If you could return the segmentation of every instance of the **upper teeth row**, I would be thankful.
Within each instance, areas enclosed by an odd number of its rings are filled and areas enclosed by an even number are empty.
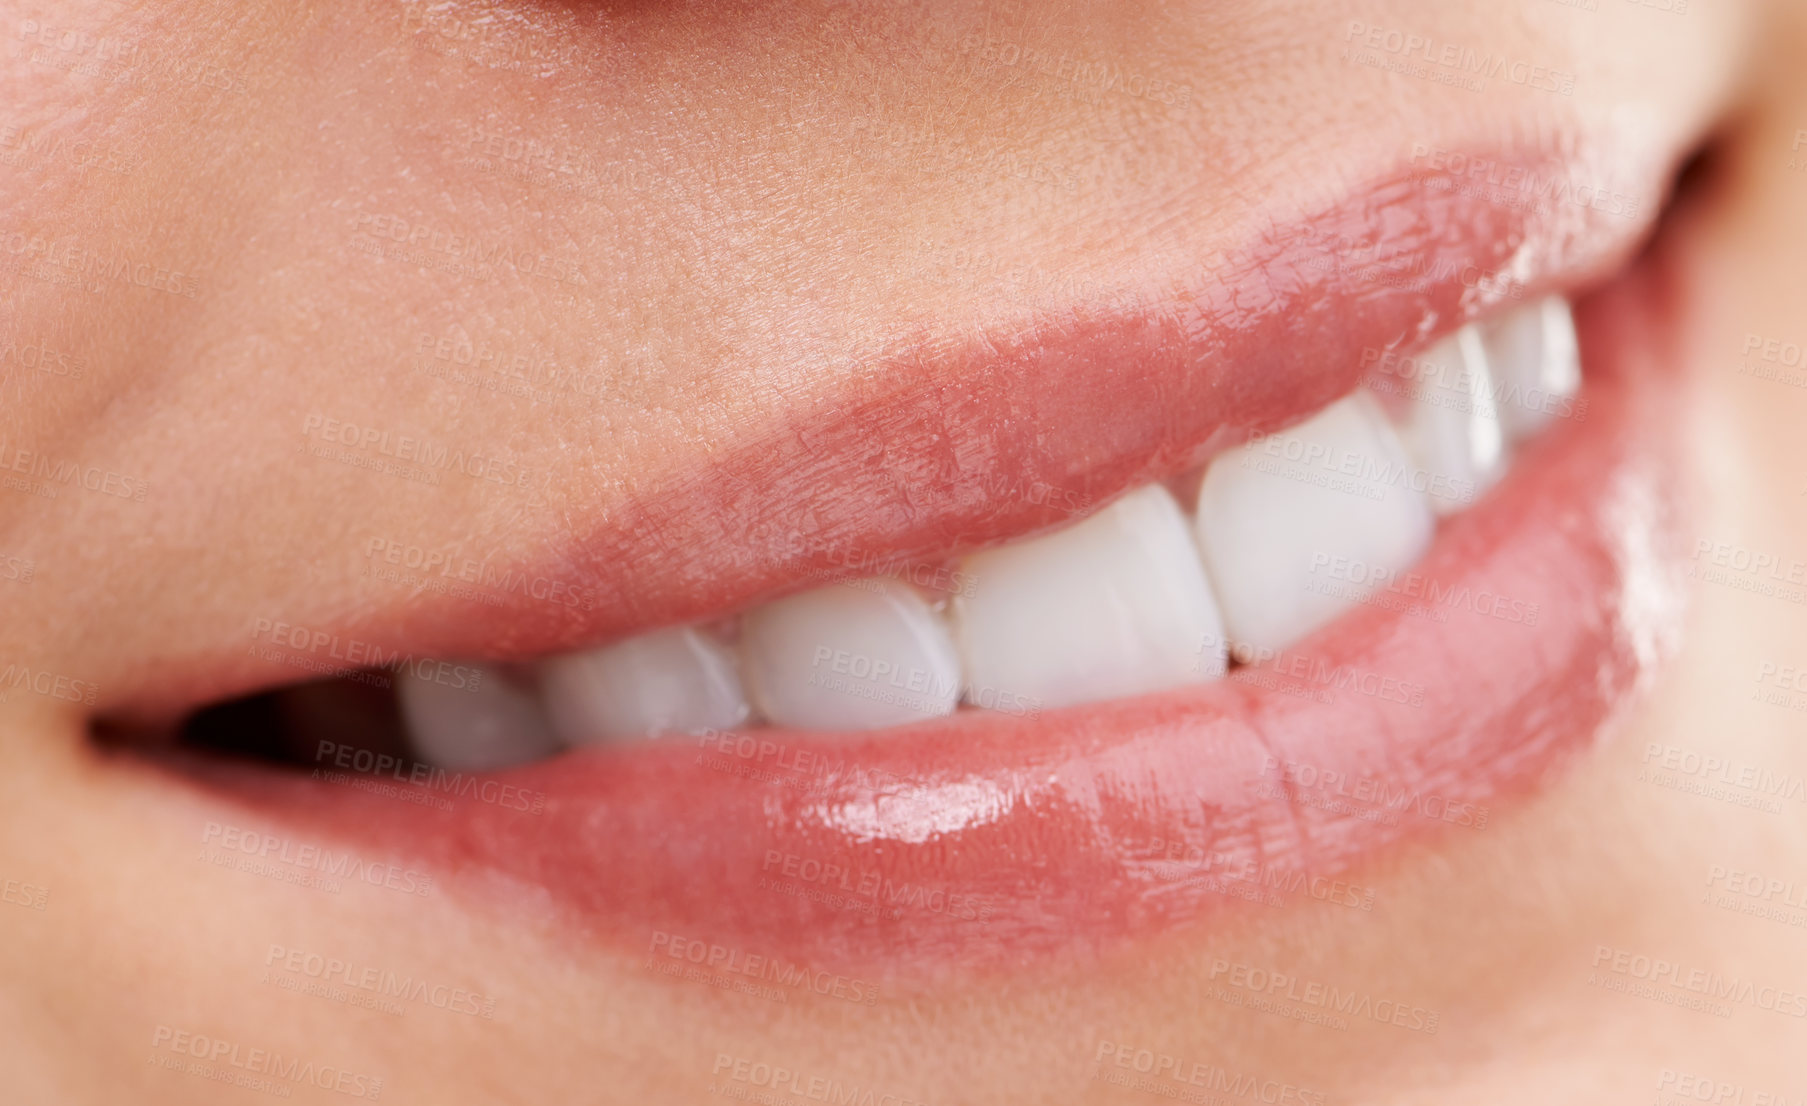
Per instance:
[[[1363,600],[1364,586],[1410,567],[1432,539],[1435,515],[1460,510],[1500,477],[1513,446],[1571,407],[1581,377],[1569,305],[1552,296],[1483,326],[1468,325],[1417,357],[1381,357],[1368,387],[1333,403],[1298,425],[1220,454],[1201,476],[1192,518],[1163,484],[1136,489],[1093,516],[1061,530],[966,556],[956,568],[953,598],[940,601],[902,579],[882,577],[824,586],[756,607],[727,627],[672,627],[537,663],[534,680],[492,671],[475,692],[404,678],[401,699],[414,743],[423,758],[454,768],[477,769],[532,759],[566,746],[655,734],[733,728],[756,720],[810,729],[869,729],[945,715],[960,705],[1023,713],[1216,679],[1226,670],[1226,652],[1271,656]]]

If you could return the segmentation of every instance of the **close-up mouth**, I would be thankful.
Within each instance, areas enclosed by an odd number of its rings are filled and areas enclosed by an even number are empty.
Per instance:
[[[361,573],[408,594],[380,617],[304,622],[265,612],[213,655],[166,657],[144,686],[109,686],[101,732],[196,794],[206,846],[279,866],[383,856],[483,902],[551,903],[594,940],[635,952],[649,930],[788,952],[865,973],[1031,961],[1190,924],[1226,906],[1282,891],[1322,901],[1360,901],[1352,869],[1406,836],[1479,830],[1602,735],[1676,643],[1684,551],[1670,441],[1678,375],[1663,357],[1666,285],[1656,203],[1628,218],[1575,159],[1419,152],[1408,167],[1313,218],[1269,225],[1234,257],[1124,285],[1169,290],[1074,303],[977,343],[919,342],[817,409],[787,416],[763,439],[673,474],[623,512],[567,520],[564,542],[540,560],[499,566],[377,534],[357,540]],[[408,464],[421,447],[347,420],[316,416],[303,432],[352,464]],[[296,686],[297,670],[336,678]]]
[[[1511,4],[963,0],[682,3],[611,0],[0,0],[0,924],[0,1037],[13,1095],[34,1103],[459,1102],[1421,1106],[1432,1103],[1802,1103],[1796,1054],[1807,1013],[1807,620],[1807,282],[1807,0],[1524,0]]]

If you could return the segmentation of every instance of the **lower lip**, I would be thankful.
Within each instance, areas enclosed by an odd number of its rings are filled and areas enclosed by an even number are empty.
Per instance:
[[[768,730],[588,750],[459,784],[449,811],[250,765],[208,766],[223,794],[265,815],[417,861],[480,901],[560,904],[578,931],[630,954],[678,941],[739,956],[785,956],[818,970],[895,971],[958,963],[964,968],[1091,948],[1194,922],[1260,886],[1357,906],[1365,895],[1345,874],[1368,853],[1414,834],[1487,832],[1506,804],[1595,740],[1668,650],[1681,609],[1679,520],[1670,513],[1674,377],[1662,365],[1646,268],[1591,300],[1580,314],[1588,379],[1585,415],[1553,424],[1484,503],[1448,522],[1412,580],[1355,611],[1284,658],[1211,685],[1026,718],[980,711],[888,733],[835,735]]]

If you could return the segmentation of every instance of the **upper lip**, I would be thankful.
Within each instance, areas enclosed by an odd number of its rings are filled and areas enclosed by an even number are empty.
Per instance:
[[[1027,719],[977,713],[876,735],[803,735],[768,729],[746,746],[720,736],[587,750],[508,773],[511,782],[546,795],[541,813],[477,802],[444,812],[289,775],[211,764],[257,811],[424,857],[453,875],[500,875],[547,892],[629,944],[662,929],[849,966],[908,953],[1000,958],[1130,934],[1190,917],[1222,890],[1156,872],[1166,855],[1206,858],[1199,874],[1230,869],[1328,879],[1366,851],[1419,825],[1486,823],[1490,804],[1593,735],[1657,661],[1674,596],[1665,573],[1674,520],[1659,509],[1666,476],[1645,439],[1661,421],[1661,380],[1629,387],[1636,305],[1618,292],[1582,320],[1592,404],[1587,424],[1555,427],[1490,499],[1446,526],[1421,569],[1447,585],[1490,589],[1547,612],[1537,628],[1500,636],[1483,615],[1440,624],[1364,607],[1305,643],[1315,662],[1355,674],[1354,691],[1323,701],[1312,675],[1277,672]],[[1051,526],[1202,459],[1227,432],[1279,426],[1349,390],[1361,374],[1361,350],[1420,342],[1506,298],[1584,284],[1625,258],[1642,226],[1503,205],[1405,173],[1314,219],[1259,238],[1241,260],[1189,294],[1109,314],[1076,308],[1007,343],[909,353],[868,392],[796,416],[757,448],[718,460],[567,536],[532,573],[579,582],[601,601],[573,607],[517,595],[499,609],[439,604],[332,627],[332,637],[362,634],[419,655],[523,659],[655,625],[717,614],[867,558],[933,557]],[[165,696],[163,705],[273,679],[239,648]],[[1326,264],[1366,241],[1405,269]],[[1367,674],[1416,682],[1418,697],[1366,691]],[[864,910],[867,895],[902,895],[906,910]],[[154,710],[159,693],[137,686],[120,705]],[[1405,819],[1379,817],[1396,794],[1416,804]]]
[[[299,618],[318,664],[358,667],[360,655],[514,661],[591,646],[641,630],[716,616],[824,579],[860,577],[868,565],[931,561],[1074,521],[1129,488],[1193,467],[1234,435],[1283,426],[1348,391],[1363,373],[1363,352],[1418,344],[1502,303],[1526,300],[1544,288],[1576,289],[1618,266],[1637,243],[1657,205],[1636,220],[1579,205],[1505,205],[1439,172],[1412,165],[1313,216],[1253,233],[1230,257],[1200,258],[1195,272],[1148,274],[1122,305],[1074,304],[973,344],[925,339],[883,360],[855,389],[782,416],[754,443],[661,477],[627,501],[559,520],[530,560],[484,567],[482,579],[514,581],[515,586],[484,588],[483,601],[405,596],[322,625]],[[293,679],[294,671],[227,640],[203,656],[167,658],[159,670],[109,678],[103,715],[163,718],[201,702]],[[1530,179],[1574,179],[1575,166],[1543,149],[1472,155],[1461,163],[1521,168]],[[250,641],[281,622],[279,614],[246,627]],[[454,558],[427,568],[461,583]]]

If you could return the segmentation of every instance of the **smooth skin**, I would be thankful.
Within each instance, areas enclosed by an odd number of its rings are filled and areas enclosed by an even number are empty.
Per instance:
[[[17,690],[0,697],[1,1059],[18,1102],[243,1103],[254,1091],[167,1068],[167,1026],[344,1070],[359,1080],[293,1097],[411,1102],[716,1102],[742,1060],[926,1104],[1155,1101],[1096,1077],[1139,1049],[1352,1103],[1646,1102],[1697,1094],[1701,1078],[1806,1098],[1807,1020],[1740,1005],[1728,1019],[1590,984],[1602,947],[1807,993],[1803,928],[1723,907],[1708,878],[1725,868],[1807,882],[1807,803],[1787,799],[1778,814],[1650,783],[1647,750],[1677,747],[1807,778],[1803,695],[1768,703],[1759,673],[1807,664],[1807,619],[1789,599],[1696,580],[1683,652],[1613,739],[1480,832],[1451,832],[1393,850],[1348,878],[1375,891],[1371,912],[1298,902],[1229,911],[1160,939],[978,978],[884,980],[874,1005],[796,996],[782,1004],[663,976],[531,904],[353,886],[326,894],[198,861],[201,828],[225,810],[90,745],[83,729],[112,689],[154,684],[170,658],[236,648],[257,616],[314,624],[405,599],[359,576],[358,537],[377,531],[428,547],[477,535],[496,554],[531,553],[575,510],[603,511],[831,394],[902,336],[961,334],[1058,306],[1076,289],[1233,247],[1252,222],[1321,206],[1343,181],[1374,179],[1409,149],[1538,130],[1629,135],[1659,158],[1721,131],[1720,154],[1672,242],[1682,284],[1675,355],[1689,371],[1683,457],[1698,539],[1807,560],[1807,389],[1743,371],[1750,338],[1807,341],[1807,85],[1803,13],[1747,3],[1364,5],[1062,4],[704,7],[560,4],[2,2],[0,14],[0,235],[146,259],[158,287],[57,285],[19,248],[0,253],[0,341],[55,349],[81,376],[0,361],[0,440],[114,475],[108,488],[43,497],[0,487],[0,664],[20,663],[98,688],[95,705]],[[493,452],[543,481],[414,483],[295,458],[310,414],[402,428]],[[1351,21],[1486,47],[1573,78],[1567,95],[1501,82],[1477,93],[1346,61]],[[1368,1022],[1330,1031],[1227,1003],[1221,961],[1407,1001],[1440,1014],[1436,1035]],[[412,1002],[400,1016],[279,987],[267,972],[276,945],[483,995],[490,1016]],[[492,396],[416,368],[423,340],[462,335],[582,383],[541,402]],[[1011,43],[1110,61],[1172,91],[1091,102],[972,60]],[[515,245],[531,270],[448,271],[450,235]],[[412,254],[373,256],[368,246],[401,228]]]

